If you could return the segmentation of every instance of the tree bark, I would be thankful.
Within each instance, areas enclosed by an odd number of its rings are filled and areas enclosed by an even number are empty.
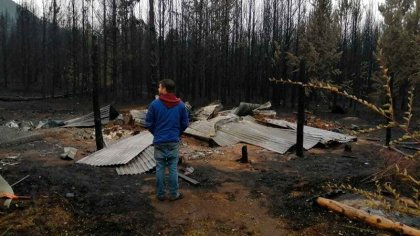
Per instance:
[[[399,222],[393,221],[383,217],[377,215],[373,215],[366,212],[349,206],[336,201],[320,197],[315,200],[319,205],[327,208],[335,212],[343,214],[349,218],[361,221],[378,228],[383,229],[390,230],[407,235],[411,235],[416,236],[420,235],[420,230],[411,227]]]
[[[92,73],[92,92],[93,110],[94,114],[95,134],[95,138],[97,150],[101,150],[104,146],[102,131],[101,116],[100,112],[99,97],[98,90],[99,86],[98,69],[98,46],[96,36],[93,35],[92,38]]]
[[[305,115],[304,111],[305,107],[305,88],[302,86],[299,87],[298,108],[297,131],[296,151],[296,155],[303,158],[304,152],[303,144],[304,136],[304,127]],[[305,61],[301,60],[299,72],[300,74],[300,82],[305,83]]]

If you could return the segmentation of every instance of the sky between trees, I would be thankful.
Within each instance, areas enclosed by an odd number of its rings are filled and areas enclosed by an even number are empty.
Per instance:
[[[371,5],[373,8],[377,19],[382,19],[382,17],[379,11],[377,6],[384,3],[386,1],[384,0],[362,0],[362,5],[368,9]],[[31,2],[33,1],[37,8],[37,10],[36,14],[38,15],[42,15],[42,1],[44,0],[12,0],[17,3],[26,2]],[[140,0],[140,3],[142,7],[141,12],[143,21],[147,19],[148,8],[148,4],[147,0]],[[69,0],[60,0],[58,1],[62,3],[60,4],[64,4]],[[102,0],[94,0],[94,2],[98,2],[96,3],[102,2]],[[333,4],[337,4],[338,0],[333,0]],[[264,0],[256,0],[256,2],[261,2]]]

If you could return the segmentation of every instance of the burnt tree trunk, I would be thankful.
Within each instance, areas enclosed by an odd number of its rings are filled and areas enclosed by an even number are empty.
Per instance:
[[[99,98],[98,89],[99,85],[98,70],[98,46],[96,36],[93,35],[92,38],[92,58],[91,56],[92,62],[92,93],[93,109],[94,115],[95,133],[95,137],[97,150],[99,150],[103,149],[104,145],[104,143],[102,133],[101,115],[100,113]]]
[[[298,102],[298,109],[297,130],[296,151],[296,155],[300,157],[303,157],[304,147],[303,149],[304,130],[304,126],[305,116],[304,112],[305,106],[304,108],[305,100],[305,88],[302,86],[299,87]],[[299,72],[300,73],[299,78],[300,82],[305,83],[305,61],[301,60]]]

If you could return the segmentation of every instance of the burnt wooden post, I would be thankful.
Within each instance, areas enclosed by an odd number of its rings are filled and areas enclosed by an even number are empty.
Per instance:
[[[299,86],[298,95],[298,107],[297,128],[296,149],[296,155],[300,157],[303,157],[304,153],[303,145],[304,133],[303,135],[304,127],[305,116],[304,112],[305,106],[304,108],[305,102],[305,89],[303,86]],[[299,80],[301,83],[305,83],[306,79],[305,78],[305,61],[303,58],[300,63],[299,76]]]
[[[391,128],[389,127],[387,128],[386,129],[386,141],[385,146],[389,146],[391,139]],[[393,99],[393,75],[391,75],[390,82],[389,87],[390,85],[391,99]],[[387,123],[388,125],[390,121],[391,123],[391,120],[387,118]],[[394,105],[393,107],[394,101],[392,101],[392,107],[393,105],[392,109],[394,109]]]
[[[248,163],[248,158],[247,147],[245,144],[242,148],[242,158],[240,160],[241,163]]]
[[[99,150],[103,148],[104,147],[104,143],[102,133],[101,117],[100,113],[99,98],[98,89],[99,85],[98,70],[98,47],[97,40],[95,35],[92,35],[92,48],[93,46],[92,54],[91,59],[92,57],[92,92],[93,108],[94,114],[95,134],[95,138],[97,150]]]

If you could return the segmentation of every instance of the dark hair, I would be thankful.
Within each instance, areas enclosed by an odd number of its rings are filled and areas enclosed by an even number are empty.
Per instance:
[[[174,92],[175,90],[175,82],[172,80],[168,79],[164,79],[164,80],[159,81],[159,83],[162,87],[166,88],[166,91],[170,93]]]

